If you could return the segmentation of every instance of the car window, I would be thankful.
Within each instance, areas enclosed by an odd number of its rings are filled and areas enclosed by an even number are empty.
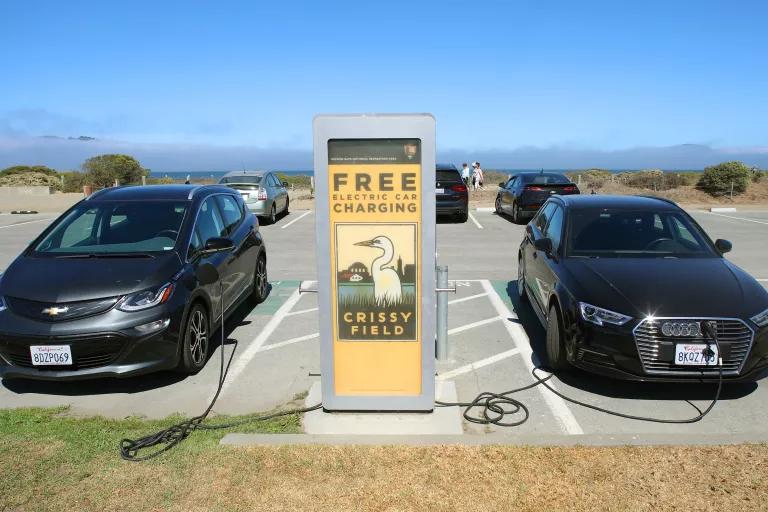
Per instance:
[[[273,187],[278,187],[279,185],[278,181],[277,180],[274,175],[269,175],[269,185]]]
[[[216,197],[224,222],[224,234],[221,236],[226,236],[232,233],[242,219],[242,212],[233,196],[227,195],[218,195]]]
[[[201,240],[197,229],[196,228],[191,237],[190,246],[188,250],[188,259],[190,259],[203,248],[203,244]]]
[[[196,229],[201,243],[204,244],[211,238],[217,238],[225,235],[224,223],[215,201],[215,195],[206,199],[201,206],[197,220]]]
[[[569,184],[570,180],[566,176],[559,174],[526,174],[528,175],[523,175],[524,183],[529,184],[545,185],[554,184]]]
[[[556,207],[550,218],[548,223],[543,233],[543,235],[552,241],[553,252],[558,252],[562,238],[562,231],[564,220],[564,213],[562,208]]]
[[[543,232],[553,211],[556,206],[556,204],[552,202],[545,203],[545,205],[536,215],[533,221],[534,225],[542,232]]]
[[[676,235],[681,240],[694,244],[698,243],[696,239],[689,229],[677,218],[672,217],[670,220]]]
[[[448,170],[437,170],[436,173],[436,181],[439,182],[458,182],[456,183],[463,181],[458,171]]]
[[[243,175],[236,175],[232,176],[225,176],[220,179],[219,184],[255,184],[257,185],[261,182],[262,178],[261,176]]]
[[[508,182],[506,188],[509,189],[513,189],[516,183],[517,179],[517,177],[512,177]]]

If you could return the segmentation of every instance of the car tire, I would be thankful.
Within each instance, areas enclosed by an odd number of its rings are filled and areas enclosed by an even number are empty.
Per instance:
[[[210,343],[211,332],[208,312],[204,306],[200,303],[195,303],[192,307],[187,317],[182,336],[181,344],[181,357],[177,370],[181,373],[190,375],[195,374],[203,368],[207,360]]]
[[[521,224],[520,211],[518,207],[516,201],[512,206],[512,217],[513,223],[517,224]]]
[[[266,257],[262,254],[258,257],[254,273],[253,290],[251,294],[251,302],[255,305],[262,303],[266,298],[268,293],[269,287],[267,272]]]
[[[495,202],[495,213],[498,215],[502,215],[501,201],[499,196],[497,196]]]
[[[546,340],[546,348],[547,362],[550,369],[554,371],[565,370],[569,365],[567,358],[565,344],[562,329],[562,322],[558,308],[552,304],[549,310],[549,314],[547,319]]]
[[[468,218],[468,210],[465,210],[456,215],[456,218],[459,223],[463,223],[467,222]]]
[[[528,298],[527,293],[525,288],[525,284],[524,265],[522,257],[518,258],[518,267],[517,288],[518,298],[520,302],[527,302]]]
[[[286,216],[289,214],[289,198],[286,198],[285,209],[284,207],[283,215]]]
[[[271,225],[276,223],[276,209],[275,204],[273,201],[271,208],[269,217],[267,219],[267,224]]]

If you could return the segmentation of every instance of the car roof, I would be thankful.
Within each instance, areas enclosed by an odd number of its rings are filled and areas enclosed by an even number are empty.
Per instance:
[[[257,176],[262,177],[271,171],[231,171],[222,176],[222,178],[226,177],[239,176]]]
[[[436,170],[439,171],[448,171],[452,170],[457,171],[457,169],[455,165],[450,163],[437,163],[436,166]]]
[[[209,194],[216,192],[221,192],[232,193],[232,189],[226,186],[212,185],[172,185],[127,186],[115,187],[99,190],[85,200],[113,201],[156,200],[169,200],[186,201],[192,199],[192,197],[201,193]]]
[[[672,201],[667,199],[649,196],[618,195],[578,194],[570,195],[557,196],[556,199],[560,201],[570,208],[575,209],[609,208],[620,209],[655,210],[671,210],[680,208]]]

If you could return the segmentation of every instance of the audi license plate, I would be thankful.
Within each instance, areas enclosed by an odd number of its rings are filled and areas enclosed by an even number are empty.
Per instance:
[[[50,345],[48,346],[30,346],[31,361],[34,366],[53,365],[59,366],[62,365],[73,365],[71,350],[69,345]]]
[[[716,345],[678,343],[676,346],[674,364],[679,365],[704,366],[716,366],[718,362],[718,351]]]

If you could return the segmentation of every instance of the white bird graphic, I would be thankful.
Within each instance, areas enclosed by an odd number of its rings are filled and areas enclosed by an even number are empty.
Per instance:
[[[399,275],[392,267],[384,267],[393,260],[394,254],[394,247],[392,242],[387,236],[378,236],[373,239],[356,243],[353,245],[376,248],[383,251],[382,255],[372,261],[371,272],[374,283],[374,294],[377,305],[382,305],[398,303],[401,301],[402,291]]]

